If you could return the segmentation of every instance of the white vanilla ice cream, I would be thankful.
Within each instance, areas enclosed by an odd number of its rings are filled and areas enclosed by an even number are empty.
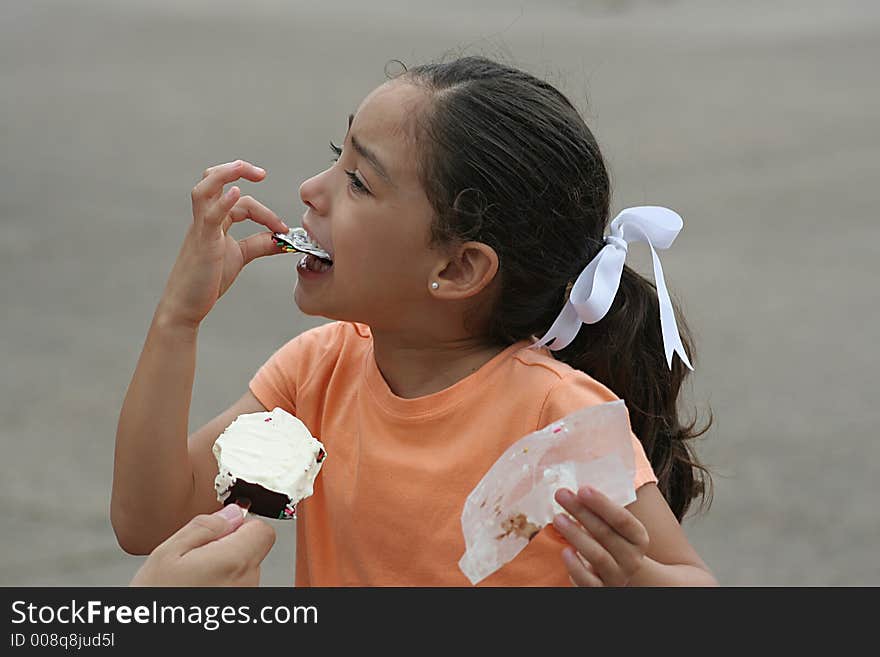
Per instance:
[[[300,420],[277,406],[270,412],[261,412],[239,415],[216,440],[213,446],[213,452],[220,472],[214,480],[219,502],[225,502],[233,485],[239,479],[288,496],[294,504],[312,494],[314,482],[323,462],[323,446]]]

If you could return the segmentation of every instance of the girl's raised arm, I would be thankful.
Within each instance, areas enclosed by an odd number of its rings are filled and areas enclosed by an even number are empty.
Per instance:
[[[272,232],[287,232],[287,226],[270,210],[249,196],[241,197],[237,186],[224,193],[223,185],[243,178],[256,182],[265,178],[265,171],[242,160],[208,168],[192,192],[193,221],[189,227],[155,314],[120,413],[117,431],[110,518],[120,544],[129,553],[146,554],[195,515],[214,511],[220,504],[210,498],[216,466],[210,453],[213,441],[238,414],[265,410],[249,393],[186,440],[200,323],[247,263],[256,258],[281,252],[272,239]],[[238,241],[227,234],[231,223],[251,219],[270,230]]]

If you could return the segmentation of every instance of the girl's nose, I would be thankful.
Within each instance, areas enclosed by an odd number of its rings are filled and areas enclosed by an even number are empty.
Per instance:
[[[308,179],[302,183],[299,190],[301,199],[305,204],[314,210],[319,214],[327,214],[329,199],[328,188],[326,182],[326,175],[329,169]]]

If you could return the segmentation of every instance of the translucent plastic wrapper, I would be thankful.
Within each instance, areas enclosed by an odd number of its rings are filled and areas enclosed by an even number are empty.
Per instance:
[[[493,465],[467,498],[462,515],[462,528],[467,548],[458,566],[474,585],[514,558],[544,526],[551,522],[555,513],[566,512],[553,499],[558,488],[577,489],[587,483],[618,504],[627,505],[635,500],[634,480],[635,468],[627,410],[622,400],[581,409],[521,439],[509,447]]]

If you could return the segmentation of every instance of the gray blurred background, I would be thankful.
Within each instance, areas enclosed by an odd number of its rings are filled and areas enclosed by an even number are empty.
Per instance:
[[[514,64],[556,84],[583,110],[609,161],[615,186],[614,209],[643,204],[668,205],[684,216],[685,230],[662,259],[667,279],[697,337],[698,357],[688,398],[702,416],[710,406],[716,422],[698,450],[715,474],[715,501],[709,512],[684,522],[689,537],[724,585],[880,585],[878,405],[877,284],[880,234],[876,212],[880,150],[880,2],[844,1],[599,0],[291,1],[168,0],[49,2],[4,0],[0,5],[0,167],[0,307],[1,585],[125,585],[142,562],[118,548],[107,517],[117,416],[151,317],[189,220],[191,188],[208,165],[243,157],[269,170],[264,183],[241,185],[295,226],[302,212],[298,184],[330,162],[329,140],[343,137],[349,112],[377,85],[390,58],[412,65],[455,54],[483,54]],[[275,257],[250,264],[204,324],[190,423],[194,430],[241,395],[255,369],[285,340],[322,320],[301,317],[292,302],[293,259]],[[290,585],[293,580],[293,525],[274,521],[279,536],[263,570],[263,585]],[[648,255],[637,247],[635,265],[647,269]]]

